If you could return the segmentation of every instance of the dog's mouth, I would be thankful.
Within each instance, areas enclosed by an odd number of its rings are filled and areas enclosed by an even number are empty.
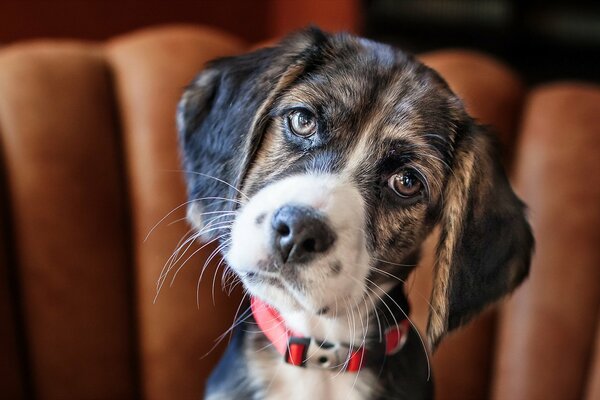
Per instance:
[[[275,286],[280,288],[284,288],[285,286],[283,277],[279,274],[272,273],[261,271],[236,271],[245,284],[250,285],[270,285]]]
[[[302,311],[316,315],[324,315],[330,308],[329,306],[314,304],[310,299],[310,293],[304,292],[297,282],[286,279],[284,275],[279,273],[260,271],[261,270],[245,271],[236,271],[247,290],[253,295],[265,300],[273,305],[287,304],[289,309],[297,311]],[[281,294],[285,294],[286,300],[284,303],[280,300]]]
[[[293,308],[320,315],[319,311],[326,307],[315,308],[307,300],[305,295],[299,290],[294,282],[287,282],[285,278],[280,274],[258,271],[238,271],[238,274],[247,289],[252,293],[261,297],[267,297],[263,293],[273,289],[287,293],[293,303]]]

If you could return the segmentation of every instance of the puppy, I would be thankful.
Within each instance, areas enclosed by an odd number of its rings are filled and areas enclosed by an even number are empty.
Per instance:
[[[222,255],[252,298],[252,312],[239,322],[227,351],[207,384],[206,399],[423,399],[433,397],[426,347],[434,348],[446,333],[464,324],[485,307],[513,290],[528,274],[533,241],[522,203],[514,194],[497,157],[493,138],[468,116],[460,100],[437,73],[408,54],[386,45],[345,34],[330,35],[313,28],[292,35],[276,46],[211,62],[186,90],[178,107],[178,123],[189,197],[188,219],[205,241],[219,241]],[[416,264],[422,242],[437,224],[440,228],[430,312],[425,340],[410,322],[408,305],[402,285]]]

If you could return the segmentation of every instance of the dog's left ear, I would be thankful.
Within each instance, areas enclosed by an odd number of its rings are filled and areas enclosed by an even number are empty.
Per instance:
[[[310,28],[291,35],[274,47],[264,48],[243,55],[221,59],[211,62],[186,90],[179,103],[177,117],[180,143],[186,175],[189,201],[188,218],[194,227],[202,233],[205,240],[217,237],[231,219],[231,215],[240,201],[240,189],[247,171],[261,142],[263,134],[270,119],[268,114],[276,98],[303,73],[317,63],[323,46],[329,36],[315,28]]]
[[[471,121],[457,134],[453,167],[444,191],[440,225],[440,237],[438,245],[431,302],[432,307],[427,328],[427,335],[433,350],[446,333],[464,324],[487,305],[509,293],[519,285],[528,273],[534,242],[530,227],[524,215],[525,207],[512,190],[495,149],[495,141],[485,129]]]

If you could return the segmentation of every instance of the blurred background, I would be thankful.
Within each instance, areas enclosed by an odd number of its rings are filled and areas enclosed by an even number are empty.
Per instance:
[[[345,30],[361,33],[366,36],[396,44],[411,51],[419,52],[446,47],[467,47],[481,50],[499,57],[518,69],[531,83],[560,78],[600,79],[600,4],[595,0],[304,0],[298,2],[282,0],[257,0],[249,1],[227,0],[176,0],[170,1],[106,0],[3,0],[0,6],[0,42],[9,43],[16,40],[44,37],[63,37],[100,40],[146,26],[169,23],[205,24],[225,30],[251,43],[268,40],[312,23],[333,31]]]
[[[215,346],[215,341],[231,324],[240,300],[239,288],[230,298],[219,291],[222,263],[212,254],[217,248],[180,241],[190,236],[184,218],[185,191],[179,166],[174,119],[175,106],[183,88],[208,60],[253,49],[311,23],[329,31],[347,31],[390,43],[421,55],[423,61],[437,69],[464,100],[470,113],[499,132],[506,161],[519,195],[527,201],[538,245],[531,278],[503,307],[491,310],[444,343],[432,361],[439,399],[600,399],[600,87],[600,3],[596,0],[139,0],[0,0],[0,399],[196,399],[202,393],[204,381],[227,340]],[[413,312],[420,328],[426,320],[433,240],[414,279]],[[157,279],[167,276],[156,302]],[[199,287],[196,282],[204,264],[209,267]]]

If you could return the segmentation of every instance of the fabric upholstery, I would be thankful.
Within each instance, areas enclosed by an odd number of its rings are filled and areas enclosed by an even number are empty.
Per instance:
[[[199,287],[197,278],[216,246],[193,245],[175,262],[158,296],[156,281],[189,228],[183,220],[186,197],[178,157],[174,115],[177,100],[184,87],[209,59],[241,52],[250,46],[227,34],[202,27],[176,26],[148,29],[121,36],[104,43],[53,41],[20,43],[0,49],[0,350],[0,398],[79,399],[195,399],[202,395],[204,381],[227,341],[211,351],[216,339],[231,325],[241,295],[228,297],[221,293],[217,257],[210,262]],[[511,69],[486,55],[456,50],[447,50],[423,55],[422,60],[440,72],[463,99],[470,113],[498,131],[516,188],[528,204],[538,245],[530,280],[503,305],[488,310],[467,327],[449,336],[432,359],[438,399],[598,398],[600,394],[600,309],[600,195],[599,191],[600,88],[590,85],[566,83],[527,89]],[[409,283],[414,322],[423,330],[427,316],[435,235],[425,245],[424,259]]]
[[[592,358],[600,300],[600,186],[598,179],[600,175],[600,91],[595,87],[572,84],[556,84],[538,88],[531,92],[526,104],[516,161],[516,183],[518,191],[529,205],[532,226],[537,239],[537,249],[530,277],[505,306],[499,336],[497,367],[494,395],[496,399],[576,399],[583,398]]]
[[[0,388],[2,391],[2,395],[8,398],[23,398],[25,389],[22,377],[23,368],[22,355],[19,351],[18,338],[19,333],[15,317],[17,308],[14,299],[14,293],[11,293],[12,285],[8,283],[13,279],[9,267],[10,260],[9,257],[8,229],[0,229],[0,354],[3,354],[0,358]],[[5,193],[0,193],[0,227],[4,228],[8,226],[7,216],[3,211],[7,210]]]
[[[176,29],[144,31],[110,41],[105,49],[113,71],[117,106],[120,114],[132,215],[132,243],[135,256],[136,298],[139,328],[140,359],[144,397],[150,399],[185,398],[191,393],[202,393],[203,380],[218,357],[219,351],[213,351],[207,358],[201,359],[213,346],[215,340],[231,324],[237,301],[227,299],[218,290],[217,309],[213,306],[211,289],[214,265],[205,273],[206,277],[198,289],[199,300],[196,308],[197,283],[201,268],[214,247],[205,247],[181,269],[172,288],[168,287],[173,273],[169,277],[155,303],[156,282],[165,263],[189,228],[184,221],[186,196],[179,161],[174,117],[177,102],[184,88],[209,59],[240,52],[243,48],[239,40],[205,29],[183,28]],[[190,254],[201,249],[193,247],[176,266],[175,270],[183,264]],[[159,223],[170,211],[174,211],[166,220]],[[177,221],[174,225],[168,226],[170,222]]]
[[[107,398],[129,398],[135,393],[133,359],[133,346],[130,279],[130,257],[125,189],[120,166],[119,139],[109,71],[106,62],[95,47],[82,44],[49,42],[6,48],[0,56],[0,116],[9,195],[11,207],[15,259],[18,274],[30,362],[32,384],[40,398],[82,398],[93,394]]]

